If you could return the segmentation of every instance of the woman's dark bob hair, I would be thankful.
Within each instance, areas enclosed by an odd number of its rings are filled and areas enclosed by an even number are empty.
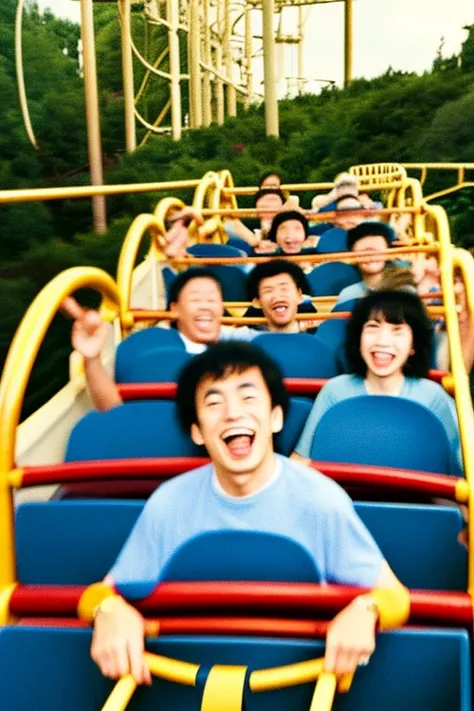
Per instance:
[[[367,371],[367,366],[362,357],[360,349],[361,336],[364,325],[371,319],[384,320],[391,324],[397,324],[406,323],[411,329],[413,336],[413,355],[409,356],[403,368],[404,376],[422,378],[427,377],[432,357],[433,337],[433,329],[424,305],[418,295],[404,291],[379,291],[373,292],[358,301],[348,322],[345,348],[349,372],[365,378]]]
[[[196,405],[196,392],[199,385],[204,379],[209,378],[214,381],[224,379],[235,373],[240,374],[252,368],[259,368],[271,398],[272,408],[280,406],[285,416],[288,408],[289,398],[279,366],[258,346],[235,340],[218,342],[212,345],[203,353],[195,356],[186,364],[178,378],[178,388],[176,398],[176,402],[178,417],[184,430],[189,433],[193,424],[198,424]]]

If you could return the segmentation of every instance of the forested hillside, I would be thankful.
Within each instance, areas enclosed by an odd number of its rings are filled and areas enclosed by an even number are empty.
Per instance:
[[[132,155],[123,154],[123,102],[121,85],[119,24],[115,4],[95,6],[96,41],[106,182],[114,183],[197,178],[210,169],[230,168],[237,184],[254,183],[264,170],[277,169],[287,181],[327,180],[352,164],[385,161],[474,161],[474,31],[466,40],[460,58],[434,58],[432,71],[421,76],[391,71],[373,81],[357,80],[346,90],[329,89],[316,96],[306,95],[280,104],[280,140],[265,138],[263,109],[259,105],[218,127],[188,132],[179,144],[164,136],[155,137]],[[19,108],[14,61],[14,20],[17,0],[2,0],[0,7],[0,189],[88,183],[83,83],[78,71],[77,52],[78,26],[48,14],[41,15],[33,4],[25,11],[23,48],[27,97],[39,148],[36,152],[27,139]],[[1,207],[0,234],[0,303],[0,367],[18,322],[37,291],[61,269],[80,264],[95,264],[113,273],[122,239],[134,215],[155,205],[157,195],[108,199],[109,234],[100,237],[92,232],[89,201],[66,201]],[[31,412],[66,380],[69,324],[58,318],[36,369],[26,408]],[[450,214],[453,233],[457,243],[474,247],[474,192],[467,191],[444,202]],[[132,21],[135,43],[150,57],[157,57],[166,39],[157,27],[145,37],[142,18],[136,14]],[[156,80],[141,100],[140,109],[152,122],[159,110],[160,80]],[[137,66],[137,87],[144,72]],[[428,188],[441,187],[440,178]],[[183,90],[184,111],[188,104]]]

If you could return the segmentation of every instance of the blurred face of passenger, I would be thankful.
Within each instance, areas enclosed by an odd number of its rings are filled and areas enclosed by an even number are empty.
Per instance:
[[[363,216],[347,214],[348,211],[364,209],[357,198],[353,197],[349,197],[338,202],[337,212],[333,222],[334,225],[342,229],[347,230],[351,229],[364,220]]]
[[[220,483],[226,492],[235,496],[244,496],[258,491],[272,474],[274,463],[272,434],[281,430],[284,422],[281,407],[272,407],[271,397],[260,369],[255,366],[241,373],[231,373],[217,380],[209,377],[203,379],[198,386],[195,394],[197,422],[192,425],[191,436],[194,442],[199,445],[205,445],[214,465]]]
[[[278,245],[284,253],[289,255],[294,254],[299,254],[301,250],[306,237],[305,231],[303,225],[297,220],[288,220],[279,225],[276,235],[276,241]]]
[[[385,378],[402,375],[404,367],[409,357],[414,354],[413,345],[413,335],[411,327],[405,322],[394,324],[387,322],[382,314],[374,314],[364,325],[361,335],[360,347],[361,355],[366,365],[369,373],[379,378]]]
[[[387,248],[387,243],[384,237],[376,235],[371,235],[359,239],[353,246],[352,251],[357,254],[374,252],[386,250]],[[369,258],[363,262],[357,264],[363,277],[369,277],[380,274],[384,271],[385,265],[387,260],[383,257],[376,257],[372,258]]]
[[[266,176],[260,185],[260,189],[279,189],[281,185],[281,181],[280,177],[276,174],[271,174]]]
[[[214,280],[207,277],[196,277],[188,282],[180,292],[177,302],[171,304],[171,310],[177,314],[177,325],[178,331],[195,343],[212,343],[218,339],[220,331],[220,319],[223,314],[223,304],[222,295],[218,285]]]
[[[302,294],[292,277],[289,274],[284,273],[262,279],[259,285],[259,292],[258,305],[262,310],[269,324],[270,330],[281,330],[286,328],[293,323],[296,323],[295,318]]]
[[[275,215],[281,210],[283,203],[280,196],[276,194],[270,194],[268,195],[264,195],[256,202],[256,214],[259,219],[271,223]]]

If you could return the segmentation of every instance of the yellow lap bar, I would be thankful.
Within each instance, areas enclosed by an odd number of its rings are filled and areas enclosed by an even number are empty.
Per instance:
[[[202,700],[201,711],[242,711],[245,681],[246,677],[247,667],[243,666],[231,666],[215,665],[212,668],[207,679]]]
[[[385,588],[376,588],[370,592],[370,596],[375,602],[378,608],[379,614],[379,626],[381,630],[385,630],[392,629],[403,626],[408,620],[410,613],[410,595],[408,589],[400,584]]]
[[[320,658],[296,664],[260,670],[252,672],[250,679],[250,689],[254,692],[261,692],[305,683],[315,681],[323,671],[324,659]]]
[[[106,702],[100,711],[124,711],[126,708],[136,688],[137,684],[130,673],[119,680]]]
[[[79,618],[88,621],[92,621],[94,617],[94,612],[101,603],[108,598],[117,596],[117,593],[109,586],[102,582],[98,582],[88,586],[81,596],[77,608],[77,613]]]
[[[335,695],[337,682],[335,674],[323,672],[319,677],[313,696],[309,711],[330,711],[333,704]]]
[[[195,686],[197,674],[199,670],[199,665],[154,654],[149,653],[145,653],[144,658],[152,674],[160,678],[180,684],[190,686]]]

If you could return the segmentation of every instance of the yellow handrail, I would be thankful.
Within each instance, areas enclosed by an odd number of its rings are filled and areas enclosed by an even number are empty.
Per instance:
[[[469,485],[469,515],[474,509],[474,490],[472,484],[474,468],[474,451],[472,447],[474,440],[474,419],[468,379],[464,364],[455,299],[454,284],[454,267],[458,265],[472,273],[472,269],[467,266],[467,259],[458,254],[450,241],[449,226],[446,213],[441,206],[426,206],[427,212],[433,219],[437,226],[437,235],[440,245],[439,263],[442,289],[446,314],[445,315],[448,338],[455,399],[458,415],[460,436],[462,448],[465,474]],[[474,527],[469,525],[469,536],[468,591],[474,594]],[[467,297],[471,304],[473,300],[472,283],[467,286]]]
[[[65,297],[78,289],[86,287],[99,291],[103,297],[103,313],[109,320],[120,311],[120,299],[114,280],[102,270],[90,267],[79,267],[65,270],[43,288],[29,307],[12,341],[5,364],[0,385],[0,577],[0,585],[7,585],[15,582],[15,556],[13,530],[13,506],[8,478],[10,472],[14,466],[16,431],[18,425],[25,392],[32,368],[44,337],[61,303]]]
[[[129,318],[128,311],[130,306],[133,274],[139,249],[145,234],[150,230],[152,241],[152,249],[156,256],[164,255],[163,249],[165,245],[163,220],[150,213],[142,213],[135,218],[128,231],[121,249],[117,270],[117,284],[121,304],[120,316],[122,331],[124,333],[133,326],[133,319]]]
[[[309,711],[330,711],[338,684],[335,674],[324,672],[324,659],[320,658],[284,666],[252,671],[249,680],[250,690],[255,693],[275,690],[311,682],[318,681],[314,693]],[[224,708],[241,709],[246,668],[229,665],[214,665],[211,669],[205,686],[201,708],[205,711],[219,711]],[[145,652],[144,659],[153,675],[172,682],[189,686],[195,686],[200,666],[186,662]],[[131,675],[127,674],[118,681],[101,711],[124,711],[136,688],[136,683]],[[348,692],[353,675],[348,675],[341,680],[339,687],[340,692]],[[224,706],[226,698],[233,704]]]
[[[173,181],[154,183],[120,184],[114,185],[70,187],[30,189],[12,190],[0,190],[0,204],[7,203],[16,203],[32,201],[42,201],[85,198],[100,195],[108,196],[122,194],[131,194],[143,192],[155,192],[179,189],[194,188],[199,184],[200,180],[194,180]]]

